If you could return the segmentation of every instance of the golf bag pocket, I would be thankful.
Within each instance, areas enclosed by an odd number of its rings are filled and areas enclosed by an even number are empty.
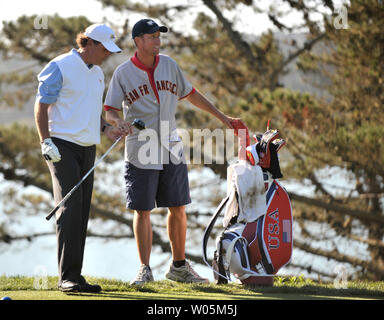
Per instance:
[[[281,186],[277,180],[273,180],[267,192],[267,200],[268,206],[267,213],[259,218],[254,222],[247,224],[244,229],[242,235],[248,241],[248,254],[250,258],[251,269],[260,272],[260,267],[268,274],[274,274],[290,261],[293,249],[292,226],[292,211],[289,197],[285,189]]]
[[[235,277],[240,279],[244,277],[250,269],[250,265],[248,257],[247,248],[247,241],[243,236],[242,238],[242,233],[246,225],[238,222],[229,228],[219,236],[216,240],[216,247],[217,249],[215,254],[217,258],[217,264],[221,270],[220,274],[225,275],[225,277],[229,278],[231,273],[235,275]]]

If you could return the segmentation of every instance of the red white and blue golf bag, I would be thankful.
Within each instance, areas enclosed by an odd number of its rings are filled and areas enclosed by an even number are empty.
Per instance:
[[[286,142],[282,139],[278,139],[280,133],[276,130],[267,130],[264,134],[254,137],[257,143],[251,146],[247,138],[246,156],[242,161],[239,153],[239,160],[227,168],[227,197],[222,200],[204,233],[203,246],[203,256],[205,263],[213,269],[216,283],[227,283],[231,273],[244,284],[273,285],[273,275],[290,261],[293,247],[292,226],[292,210],[289,196],[277,179],[282,177],[277,153]],[[225,208],[223,223],[224,230],[216,239],[216,247],[211,267],[207,258],[207,243],[217,218]]]

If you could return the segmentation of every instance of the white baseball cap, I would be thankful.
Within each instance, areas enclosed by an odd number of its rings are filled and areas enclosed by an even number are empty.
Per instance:
[[[109,51],[114,53],[119,52],[121,52],[121,50],[115,43],[115,35],[112,29],[105,24],[93,24],[86,29],[84,33],[86,36],[94,40],[101,42],[105,48]]]

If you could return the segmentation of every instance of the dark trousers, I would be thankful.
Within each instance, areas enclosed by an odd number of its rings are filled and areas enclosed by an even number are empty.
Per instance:
[[[59,281],[68,280],[78,282],[81,273],[90,207],[92,195],[94,177],[92,172],[74,193],[56,213],[56,224],[57,246],[58,261]],[[65,196],[81,179],[94,165],[96,146],[85,147],[57,138],[52,138],[61,155],[61,160],[54,163],[47,161],[52,180],[54,199],[56,204],[60,202]]]

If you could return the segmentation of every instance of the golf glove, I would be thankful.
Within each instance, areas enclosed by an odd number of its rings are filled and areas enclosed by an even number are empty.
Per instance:
[[[55,144],[53,142],[51,138],[46,138],[46,140],[45,138],[41,144],[42,152],[42,153],[45,159],[49,161],[56,162],[60,161],[61,160],[61,156],[59,151]]]

